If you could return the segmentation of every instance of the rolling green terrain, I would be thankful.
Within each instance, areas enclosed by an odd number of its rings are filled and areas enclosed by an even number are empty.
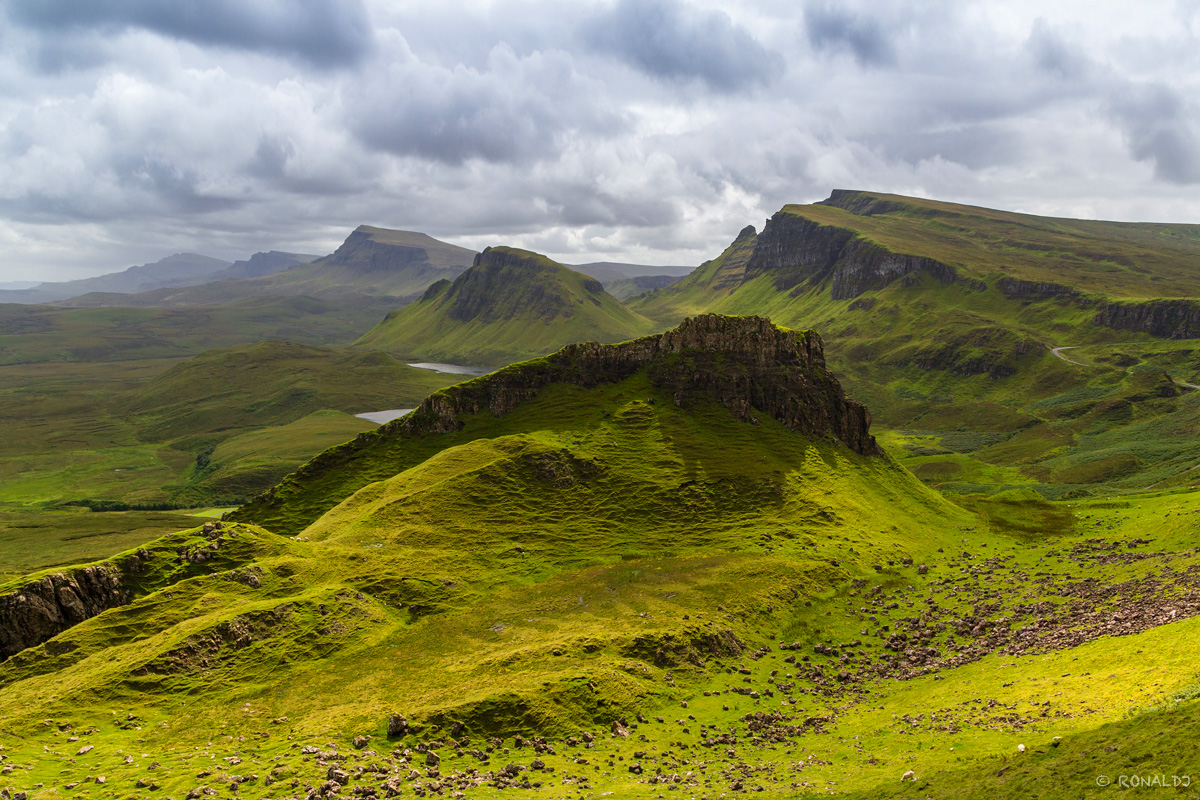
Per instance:
[[[1097,776],[1191,775],[1200,763],[1192,736],[1197,715],[1196,618],[1200,613],[1200,493],[1160,492],[1131,499],[1052,502],[1019,491],[952,504],[878,449],[822,360],[819,337],[776,329],[758,320],[704,317],[666,334],[611,347],[579,346],[432,394],[415,413],[326,453],[222,523],[174,533],[111,558],[87,575],[114,593],[88,593],[82,570],[49,574],[49,586],[75,585],[81,603],[116,603],[66,628],[23,627],[13,591],[44,597],[28,577],[0,587],[0,631],[21,631],[35,641],[0,664],[6,784],[35,796],[152,797],[235,793],[247,797],[367,796],[578,797],[739,796],[1138,797],[1146,790],[1099,789]]]
[[[401,356],[447,362],[494,366],[546,354],[569,342],[588,341],[615,342],[651,331],[652,322],[630,311],[605,291],[597,280],[571,270],[543,256],[514,248],[494,247],[480,254],[472,268],[453,280],[436,283],[417,302],[396,311],[359,340],[358,345],[376,348]]]
[[[630,307],[664,326],[699,311],[767,315],[781,324],[820,330],[831,364],[889,432],[884,441],[926,482],[956,492],[993,492],[1030,484],[1051,497],[1180,485],[1200,455],[1184,432],[1196,424],[1194,390],[1171,382],[1188,380],[1200,366],[1186,342],[1154,344],[1158,336],[1191,335],[1188,321],[1194,302],[1121,304],[1129,298],[1200,295],[1200,280],[1193,268],[1200,245],[1200,226],[1109,223],[1042,218],[866,192],[837,192],[822,204],[784,207],[759,234],[747,227],[725,252],[676,284],[633,299]],[[1064,352],[1111,354],[1080,365],[1055,357],[1053,347],[1088,346]],[[1153,357],[1120,357],[1121,347],[1157,348]]]
[[[36,305],[0,304],[0,366],[46,363],[93,363],[190,357],[211,349],[271,339],[318,345],[349,344],[391,309],[391,302],[340,303],[303,297],[247,299],[225,305],[180,309],[107,308],[65,309]]]
[[[383,354],[269,341],[206,353],[184,361],[142,360],[92,364],[34,364],[1,367],[0,409],[8,436],[0,438],[0,507],[10,503],[28,511],[34,506],[86,500],[116,501],[128,504],[237,502],[268,487],[317,452],[377,426],[349,414],[412,406],[434,389],[456,381],[456,376],[411,368]]]
[[[354,317],[335,302],[283,297],[201,309],[4,309],[0,348],[0,682],[0,792],[38,797],[670,797],[805,796],[974,798],[1195,796],[1200,779],[1200,491],[1200,303],[1200,226],[1111,223],[1043,218],[890,195],[837,191],[824,203],[787,207],[683,279],[620,303],[591,278],[529,251],[489,247],[465,273],[413,234],[364,228],[310,271],[314,293],[340,297],[399,292],[398,253],[431,285],[419,300],[393,312],[398,295],[364,303]],[[409,368],[402,359],[510,366],[474,380]],[[412,406],[414,413],[379,427],[352,413]]]

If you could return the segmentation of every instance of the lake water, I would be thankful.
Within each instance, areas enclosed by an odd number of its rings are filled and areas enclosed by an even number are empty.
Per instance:
[[[479,367],[442,363],[431,362],[409,363],[411,367],[430,370],[441,373],[477,376],[485,375],[496,370],[495,368]]]
[[[360,413],[353,416],[376,423],[381,425],[405,415],[413,410],[411,407],[404,409],[395,409]]]
[[[453,364],[432,362],[408,363],[412,367],[447,374],[479,376],[495,371],[491,368],[484,368]],[[403,416],[414,409],[408,408],[406,409],[393,409],[355,414],[355,416],[381,425]]]

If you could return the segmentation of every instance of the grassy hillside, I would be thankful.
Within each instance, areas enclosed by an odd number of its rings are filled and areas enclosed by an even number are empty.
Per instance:
[[[1200,256],[1200,224],[1128,223],[1041,217],[917,198],[858,191],[835,191],[828,200],[816,204],[784,206],[782,213],[849,230],[896,253],[918,254],[939,260],[977,278],[1002,275],[1021,280],[1060,284],[1116,298],[1194,297],[1200,294],[1200,278],[1193,267]]]
[[[606,292],[597,280],[573,271],[545,257],[513,248],[497,247],[486,250],[471,269],[453,280],[436,283],[419,301],[392,313],[356,344],[380,349],[400,356],[447,362],[494,366],[548,353],[569,342],[586,341],[614,342],[647,333],[654,325],[631,311]]]
[[[524,379],[556,362],[546,359],[436,395],[424,413],[455,404],[464,414],[393,425],[328,454],[289,482],[290,516],[253,504],[221,528],[176,533],[110,560],[128,600],[0,663],[0,709],[13,785],[36,797],[87,788],[91,796],[150,796],[236,790],[244,796],[303,796],[311,792],[393,795],[570,796],[804,796],[1109,796],[1091,771],[1187,774],[1197,766],[1195,749],[1179,738],[1194,725],[1200,560],[1194,548],[1200,493],[1052,503],[1027,494],[977,499],[964,508],[929,490],[886,455],[860,454],[833,437],[800,433],[782,408],[817,413],[812,396],[795,394],[793,406],[768,391],[747,408],[752,386],[727,382],[763,360],[729,355],[763,343],[762,332],[738,322],[718,331],[719,349],[627,347],[649,361],[625,375],[610,356],[566,351],[608,378],[533,386]],[[810,335],[800,335],[806,381],[826,381]],[[315,478],[349,471],[378,478],[349,486]],[[471,407],[485,385],[512,404]],[[283,537],[253,522],[284,523]],[[682,392],[683,375],[706,391]]]
[[[434,389],[453,383],[458,377],[408,367],[382,354],[277,342],[263,342],[203,354],[192,359],[131,360],[103,363],[45,363],[0,366],[0,411],[8,435],[0,438],[0,510],[8,504],[26,514],[47,504],[89,500],[147,503],[201,504],[246,498],[267,487],[323,449],[377,426],[344,414],[413,406]]]
[[[227,435],[238,430],[291,423],[312,412],[327,409],[353,413],[414,406],[433,391],[455,380],[441,373],[410,367],[382,353],[335,349],[277,341],[269,341],[222,350],[214,350],[178,364],[114,403],[114,409],[136,426],[141,436],[149,441],[169,441],[185,437]]]
[[[723,254],[677,284],[631,300],[631,308],[663,325],[698,311],[767,315],[785,325],[817,328],[825,339],[830,362],[890,433],[883,440],[929,484],[959,492],[990,492],[1027,485],[1053,496],[1179,484],[1200,455],[1181,432],[1195,427],[1194,391],[1183,385],[1198,370],[1187,343],[1156,345],[1151,334],[1098,325],[1099,312],[1114,298],[1149,291],[1196,292],[1186,265],[1193,259],[1194,227],[1114,224],[1038,218],[893,196],[838,192],[824,204],[784,207],[759,234],[747,228]],[[1083,346],[1068,352],[1096,354],[1083,366],[1056,358],[1051,350],[1060,346]]]

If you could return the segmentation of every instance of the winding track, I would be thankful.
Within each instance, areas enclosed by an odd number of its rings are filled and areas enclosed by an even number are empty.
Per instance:
[[[1070,358],[1063,354],[1063,351],[1076,349],[1082,347],[1111,346],[1116,346],[1134,344],[1144,344],[1144,342],[1119,342],[1115,343],[1107,343],[1092,345],[1084,345],[1064,346],[1056,347],[1051,349],[1051,354],[1063,361],[1073,364],[1086,367],[1093,366],[1086,363],[1077,361]],[[1178,385],[1195,390],[1200,390],[1200,385],[1193,384],[1176,378],[1171,379]]]
[[[1075,346],[1063,346],[1052,348],[1051,351],[1052,355],[1068,363],[1086,367],[1092,366],[1091,365],[1071,359],[1063,355],[1063,351],[1074,349],[1087,346],[1106,346],[1104,345],[1077,345]],[[1190,383],[1174,378],[1171,379],[1178,385],[1195,390],[1200,390],[1200,385]],[[1144,488],[1140,491],[1149,491],[1170,478],[1166,478]],[[1142,342],[1126,342],[1124,343],[1108,343],[1108,346],[1117,346],[1127,344],[1139,344]],[[1197,464],[1182,472],[1190,472],[1200,468],[1200,464]]]

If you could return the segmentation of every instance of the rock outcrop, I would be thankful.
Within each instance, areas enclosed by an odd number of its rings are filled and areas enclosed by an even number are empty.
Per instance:
[[[588,387],[620,381],[645,368],[654,384],[672,391],[676,404],[682,406],[702,397],[715,399],[744,421],[752,421],[757,413],[773,417],[791,429],[806,435],[835,438],[857,453],[871,455],[881,452],[869,432],[870,415],[864,407],[846,397],[837,379],[825,366],[822,341],[816,332],[780,329],[764,318],[705,315],[685,320],[679,327],[661,334],[610,346],[592,342],[570,345],[542,359],[514,365],[491,375],[443,390],[431,396],[414,412],[382,428],[381,433],[413,436],[459,430],[465,416],[487,412],[499,417],[507,414],[551,383],[568,383]]]
[[[591,342],[569,345],[547,356],[515,364],[488,375],[435,392],[410,414],[323,453],[231,515],[233,520],[260,524],[276,532],[295,532],[365,483],[394,475],[406,458],[405,440],[463,430],[472,415],[506,416],[552,384],[571,384],[587,388],[619,382],[641,371],[680,407],[707,401],[720,403],[739,419],[752,424],[773,418],[792,430],[811,437],[839,442],[859,455],[874,456],[883,454],[869,430],[871,415],[861,404],[847,398],[838,380],[826,367],[821,338],[814,332],[782,329],[760,317],[733,317],[710,314],[685,320],[674,330],[613,345]]]
[[[954,283],[959,277],[952,267],[930,258],[900,254],[860,237],[852,230],[822,224],[785,211],[776,212],[758,236],[754,252],[746,268],[747,279],[766,274],[773,278],[776,288],[796,292],[828,281],[833,299],[852,299],[869,290],[882,288],[898,279],[916,280],[920,273],[926,273],[943,284]]]
[[[1200,338],[1200,303],[1190,299],[1164,299],[1141,302],[1112,302],[1102,305],[1093,318],[1094,324],[1115,329],[1147,333],[1160,338],[1179,339]]]
[[[1031,281],[1004,277],[997,282],[996,286],[1004,296],[1013,299],[1043,299],[1052,297],[1071,296],[1077,296],[1081,293],[1076,288],[1050,282]]]
[[[122,586],[122,572],[110,562],[78,568],[71,572],[48,575],[0,598],[0,661],[26,648],[43,643],[71,627],[109,609],[129,602],[129,591]]]

